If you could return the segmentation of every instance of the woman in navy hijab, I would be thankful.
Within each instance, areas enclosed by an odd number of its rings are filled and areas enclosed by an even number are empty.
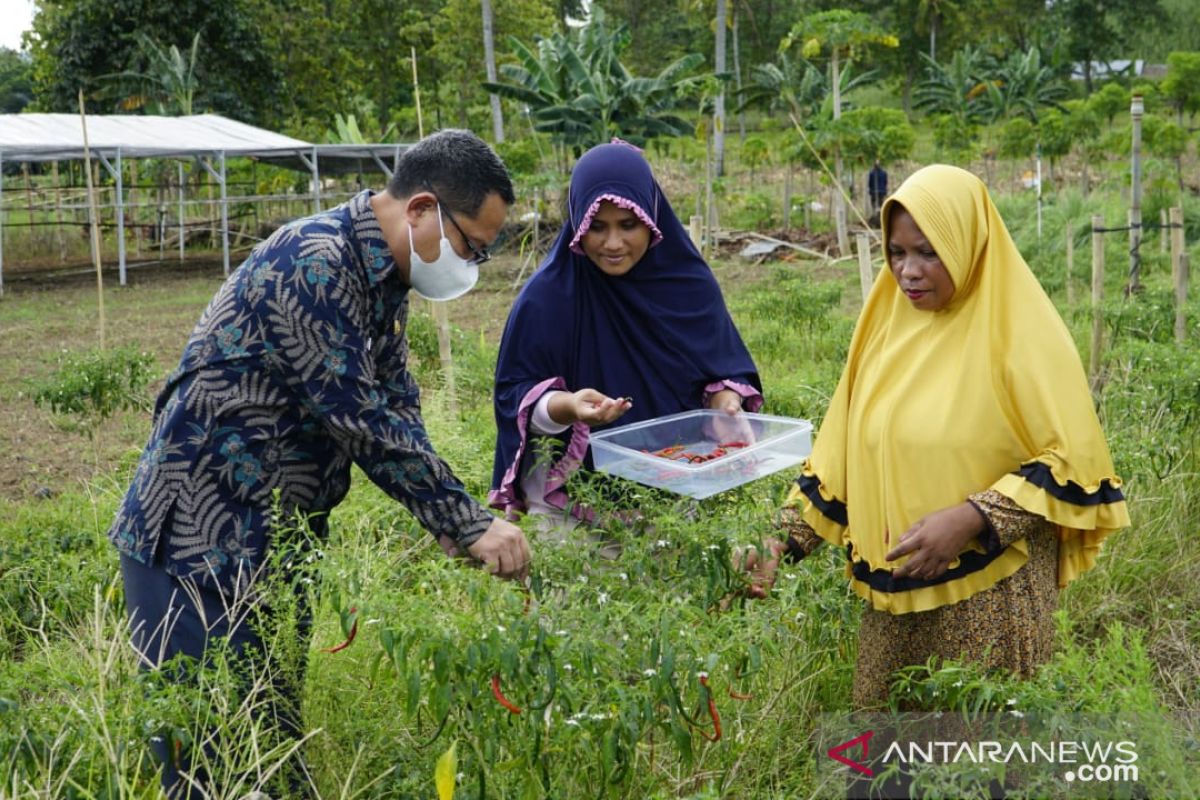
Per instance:
[[[576,163],[570,184],[567,222],[546,259],[520,293],[510,313],[500,346],[494,394],[498,433],[490,502],[511,516],[528,511],[585,517],[588,512],[572,506],[563,485],[580,464],[589,469],[588,441],[590,429],[623,425],[702,407],[726,410],[732,432],[748,428],[737,414],[758,409],[763,400],[758,372],[730,317],[715,278],[669,205],[640,150],[619,140],[590,149]],[[533,439],[552,436],[561,443],[549,460],[536,455]]]

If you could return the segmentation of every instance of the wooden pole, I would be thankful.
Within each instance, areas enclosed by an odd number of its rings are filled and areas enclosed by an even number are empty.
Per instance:
[[[1169,214],[1172,273],[1174,278],[1175,298],[1176,303],[1174,332],[1176,341],[1182,343],[1186,338],[1186,306],[1189,278],[1188,255],[1185,248],[1185,231],[1183,227],[1183,207],[1171,207]]]
[[[1170,230],[1168,226],[1168,213],[1167,209],[1160,209],[1160,252],[1166,254],[1169,250]]]
[[[861,289],[864,307],[874,281],[874,272],[871,264],[870,245],[870,237],[865,233],[856,233],[856,241]]]
[[[60,179],[59,163],[56,159],[52,164],[52,173],[55,189],[55,226],[60,264],[64,264],[66,260],[66,242],[63,231],[62,222],[62,189]]]
[[[1102,307],[1105,259],[1103,233],[1098,231],[1104,227],[1104,217],[1096,214],[1092,219],[1092,288],[1091,296],[1093,321],[1089,365],[1089,378],[1093,391],[1098,390],[1100,382],[1100,370],[1102,351],[1103,316]]]
[[[452,416],[458,416],[459,408],[457,399],[456,384],[451,341],[451,331],[445,302],[429,301],[437,333],[440,365],[441,365],[449,409]],[[415,47],[411,47],[413,79],[419,138],[423,138],[423,122],[420,103],[419,83]]]
[[[1141,171],[1142,118],[1144,110],[1142,95],[1132,95],[1130,113],[1132,131],[1131,154],[1131,206],[1129,210],[1130,264],[1127,292],[1131,294],[1140,289],[1140,247],[1142,236],[1141,226],[1142,222],[1141,203]]]
[[[101,351],[106,350],[106,331],[103,284],[100,250],[100,239],[98,213],[94,184],[92,178],[92,166],[87,129],[86,115],[83,91],[80,87],[78,94],[84,149],[85,170],[87,177],[88,202],[93,261],[96,273],[97,285],[99,332],[99,346]]]
[[[696,249],[701,250],[703,233],[702,235],[703,218],[698,214],[691,216],[689,220],[689,236]]]
[[[1066,259],[1065,282],[1067,303],[1068,307],[1073,307],[1075,303],[1073,276],[1074,246],[1073,237],[1073,224],[1069,220],[1066,226]]]
[[[1189,278],[1189,258],[1187,252],[1182,252],[1178,262],[1179,268],[1175,275],[1175,292],[1176,306],[1174,331],[1176,342],[1182,343],[1187,339],[1186,320],[1186,306]]]
[[[418,75],[415,46],[410,48],[412,64],[413,82],[415,103],[418,125],[418,139],[423,139],[423,126]]]

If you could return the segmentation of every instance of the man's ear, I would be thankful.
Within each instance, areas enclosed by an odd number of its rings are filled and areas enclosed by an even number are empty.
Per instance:
[[[421,191],[410,196],[405,202],[404,210],[406,218],[409,224],[416,224],[427,212],[436,211],[438,203],[437,199],[431,192]]]

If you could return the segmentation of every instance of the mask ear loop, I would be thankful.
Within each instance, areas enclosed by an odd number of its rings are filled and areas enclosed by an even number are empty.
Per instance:
[[[440,207],[440,201],[436,201],[437,216],[439,223],[439,231],[440,233],[438,257],[441,255],[441,249],[440,242],[446,240]],[[415,243],[413,240],[413,235],[411,223],[408,224],[409,244],[410,252],[415,253]]]

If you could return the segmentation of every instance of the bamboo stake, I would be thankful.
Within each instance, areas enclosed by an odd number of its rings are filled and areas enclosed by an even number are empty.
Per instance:
[[[1098,391],[1100,383],[1100,369],[1102,350],[1103,315],[1101,304],[1103,297],[1103,290],[1105,259],[1103,235],[1100,231],[1104,226],[1104,217],[1096,214],[1092,219],[1092,288],[1091,296],[1093,321],[1089,365],[1089,378],[1093,391]]]
[[[1176,342],[1183,343],[1186,338],[1186,306],[1189,278],[1189,270],[1188,255],[1185,248],[1185,232],[1183,226],[1183,207],[1171,207],[1169,213],[1172,273],[1173,273],[1176,303],[1174,332]]]
[[[106,332],[103,281],[101,262],[99,225],[97,204],[92,176],[92,170],[83,91],[80,87],[78,94],[84,149],[85,170],[87,178],[88,202],[93,261],[96,270],[99,329],[99,346],[101,351],[106,350]]]
[[[1066,226],[1066,263],[1065,282],[1067,302],[1068,307],[1074,307],[1075,301],[1075,295],[1073,279],[1074,245],[1073,236],[1073,224],[1069,220]]]
[[[868,234],[860,232],[856,234],[856,245],[863,303],[865,305],[874,280],[874,274],[871,263],[870,244],[870,238]]]
[[[1189,278],[1189,258],[1187,252],[1182,252],[1178,262],[1179,268],[1175,276],[1175,291],[1176,307],[1174,333],[1176,342],[1183,343],[1186,339],[1186,306]]]
[[[458,416],[459,412],[451,339],[451,334],[447,308],[444,302],[429,301],[437,333],[440,365],[442,369],[449,410],[452,416]],[[418,125],[419,138],[423,138],[423,122],[420,103],[419,83],[415,47],[411,47],[411,51],[414,91]]]

